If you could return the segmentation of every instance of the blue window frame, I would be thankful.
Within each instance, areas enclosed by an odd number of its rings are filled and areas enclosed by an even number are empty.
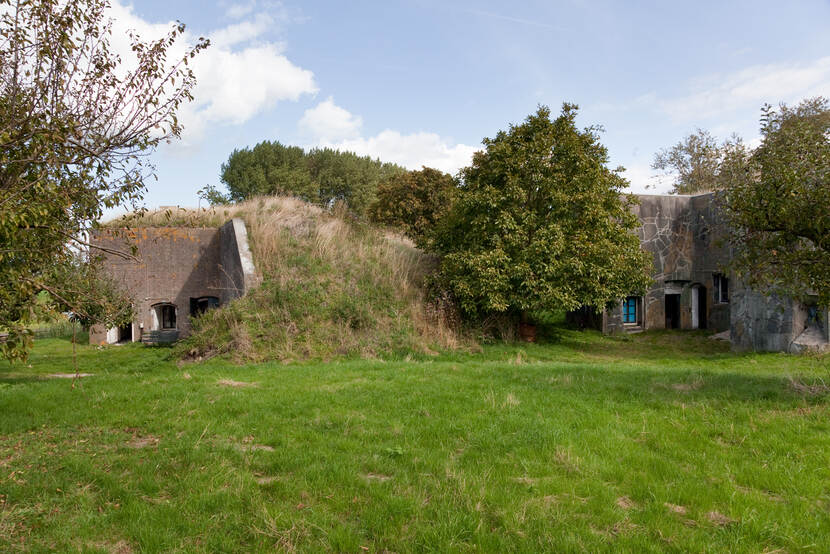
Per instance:
[[[623,323],[628,324],[636,324],[638,321],[637,315],[638,297],[631,296],[627,298],[623,303]]]

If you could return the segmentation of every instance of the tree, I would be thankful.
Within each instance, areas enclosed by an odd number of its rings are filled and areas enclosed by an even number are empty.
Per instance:
[[[302,148],[294,146],[286,146],[278,142],[264,141],[251,148],[235,149],[221,168],[221,181],[227,186],[231,200],[240,201],[260,195],[287,195],[296,196],[310,202],[318,202],[319,188],[312,183],[305,152]]]
[[[208,44],[202,38],[178,58],[168,61],[172,47],[184,31],[184,25],[177,24],[161,39],[145,41],[131,33],[133,62],[126,62],[110,48],[111,22],[106,18],[107,0],[77,0],[71,3],[57,0],[0,0],[0,283],[0,324],[10,335],[3,352],[8,358],[24,356],[31,335],[25,331],[38,306],[36,295],[45,289],[54,308],[73,311],[79,318],[92,317],[101,322],[115,322],[124,316],[123,305],[102,311],[90,309],[75,290],[80,284],[92,282],[86,273],[73,283],[65,277],[81,252],[88,248],[84,238],[106,208],[127,204],[136,206],[143,193],[145,179],[154,174],[146,156],[160,143],[180,136],[181,128],[175,114],[182,103],[190,100],[195,78],[186,63]]]
[[[761,126],[762,144],[749,155],[727,158],[722,170],[726,184],[725,196],[726,216],[732,229],[731,242],[734,252],[733,267],[744,282],[758,289],[781,293],[800,299],[816,294],[821,305],[830,305],[830,104],[827,99],[819,97],[803,101],[794,108],[781,104],[777,110],[768,105],[762,109]]]
[[[370,219],[376,223],[395,227],[401,230],[420,247],[428,248],[431,241],[431,236],[440,220],[450,211],[454,201],[458,183],[452,176],[435,169],[424,167],[422,169],[394,175],[379,185],[376,200],[370,209]]]
[[[350,152],[342,152],[327,148],[316,148],[306,152],[301,147],[283,145],[278,142],[263,141],[252,148],[236,149],[222,166],[221,181],[228,187],[230,200],[239,201],[259,195],[289,195],[328,207],[338,203],[345,204],[354,214],[363,217],[374,200],[378,184],[392,175],[406,171],[401,167]]]
[[[674,182],[671,194],[696,194],[714,191],[723,187],[719,174],[721,164],[726,157],[737,151],[743,151],[743,142],[736,135],[720,144],[708,131],[698,129],[669,149],[663,149],[656,153],[651,168],[662,172],[662,176],[671,178]]]
[[[471,166],[461,170],[462,182],[454,208],[438,228],[435,246],[442,257],[436,283],[451,293],[467,316],[479,316],[496,312],[523,316],[534,310],[572,310],[584,305],[600,308],[629,294],[644,290],[650,281],[651,257],[641,249],[635,230],[640,223],[630,210],[634,197],[623,193],[628,182],[620,176],[621,169],[609,170],[607,149],[599,142],[596,126],[581,131],[574,125],[578,106],[564,103],[561,115],[552,121],[548,107],[541,107],[524,122],[483,141],[486,150],[475,153]]]

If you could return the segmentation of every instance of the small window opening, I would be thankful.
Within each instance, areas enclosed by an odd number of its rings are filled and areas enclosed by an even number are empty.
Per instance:
[[[724,275],[716,272],[713,277],[714,303],[729,303],[729,279]]]
[[[217,308],[219,305],[219,300],[217,297],[207,296],[206,297],[194,298],[190,298],[190,314],[192,317],[196,317],[211,309]]]

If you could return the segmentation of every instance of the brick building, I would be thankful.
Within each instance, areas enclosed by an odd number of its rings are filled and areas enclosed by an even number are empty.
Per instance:
[[[121,328],[106,329],[101,326],[93,326],[90,332],[90,344],[116,343],[128,341],[169,342],[188,335],[191,330],[190,317],[226,303],[242,295],[255,284],[256,278],[244,223],[239,219],[234,219],[219,228],[152,227],[128,229],[101,229],[91,239],[92,244],[123,252],[130,252],[131,246],[136,248],[136,261],[110,254],[104,258],[104,270],[122,284],[132,297],[136,316],[132,323]]]

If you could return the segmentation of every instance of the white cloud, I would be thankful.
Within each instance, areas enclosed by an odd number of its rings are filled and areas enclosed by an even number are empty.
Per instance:
[[[830,57],[824,57],[808,63],[794,64],[772,64],[752,66],[733,74],[708,76],[692,84],[693,92],[686,96],[658,102],[659,108],[676,121],[697,121],[707,118],[719,117],[739,109],[745,109],[750,106],[757,110],[765,103],[776,105],[780,102],[795,103],[804,98],[813,96],[826,95],[830,87]]]
[[[382,161],[396,163],[410,169],[419,169],[423,166],[435,168],[452,174],[471,163],[473,153],[480,148],[461,144],[452,144],[435,133],[423,132],[405,134],[392,130],[385,130],[373,137],[352,139],[333,144],[324,145],[378,158]]]
[[[671,188],[671,181],[664,179],[660,179],[649,164],[635,164],[628,166],[622,176],[631,182],[627,192],[638,194],[666,194]]]
[[[280,101],[297,101],[302,95],[317,93],[313,72],[294,65],[284,54],[284,46],[276,42],[260,41],[252,43],[267,31],[272,20],[268,14],[259,14],[250,20],[236,23],[210,33],[212,45],[198,54],[191,63],[197,82],[193,91],[194,101],[179,108],[179,119],[185,127],[184,142],[199,140],[208,126],[226,124],[238,125],[246,122],[256,115],[272,108]],[[150,23],[134,14],[132,7],[123,5],[117,0],[112,5],[110,12],[113,22],[112,48],[128,63],[133,57],[130,46],[128,31],[133,30],[145,40],[159,38],[168,32],[173,23]],[[183,55],[187,46],[196,43],[196,38],[188,31],[170,50],[168,59],[172,60]]]
[[[421,132],[406,134],[387,129],[371,137],[360,136],[361,118],[336,105],[330,96],[326,101],[306,111],[299,123],[299,128],[315,141],[311,146],[327,147],[378,158],[385,162],[395,163],[410,169],[419,169],[423,166],[435,168],[452,174],[471,163],[473,153],[480,148],[461,144],[455,144],[435,133]]]
[[[359,132],[362,125],[362,118],[354,115],[348,111],[334,104],[333,98],[330,97],[315,107],[307,110],[299,122],[300,129],[307,134],[322,142],[338,141],[359,136]]]
[[[250,41],[258,37],[267,31],[273,26],[274,22],[273,18],[269,14],[262,13],[255,16],[253,20],[243,21],[239,23],[233,24],[213,32],[209,36],[212,48],[226,49],[238,44]]]
[[[251,1],[246,3],[239,3],[233,4],[228,7],[226,11],[226,15],[231,18],[235,19],[239,19],[244,17],[252,13],[255,7],[255,1]]]

